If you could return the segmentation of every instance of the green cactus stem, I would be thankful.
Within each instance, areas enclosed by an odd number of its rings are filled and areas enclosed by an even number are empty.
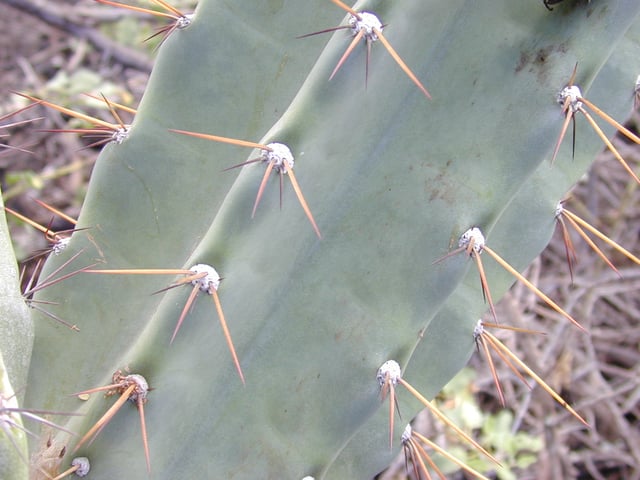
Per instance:
[[[622,98],[636,76],[629,58],[638,58],[636,0],[580,3],[549,13],[539,1],[357,2],[354,11],[374,11],[386,24],[384,35],[434,97],[429,102],[388,55],[372,55],[367,85],[361,76],[368,49],[359,44],[340,68],[340,75],[328,80],[351,38],[349,30],[337,30],[325,44],[321,38],[294,38],[327,25],[340,25],[341,10],[330,2],[201,0],[189,28],[174,31],[159,48],[157,62],[126,141],[106,145],[97,162],[77,226],[88,230],[74,234],[65,252],[48,260],[44,275],[75,254],[106,269],[184,269],[198,263],[214,264],[224,279],[217,290],[247,385],[238,380],[224,335],[210,325],[217,312],[210,302],[195,302],[172,345],[169,340],[189,293],[184,287],[152,295],[169,283],[161,275],[76,275],[46,289],[47,299],[59,302],[55,312],[79,325],[79,334],[35,316],[36,334],[26,399],[45,408],[84,413],[66,424],[73,431],[87,433],[112,403],[98,393],[85,402],[68,395],[90,385],[107,384],[113,371],[126,366],[145,377],[154,390],[145,406],[152,478],[370,478],[390,462],[388,408],[381,402],[376,370],[387,358],[395,358],[424,398],[432,398],[467,361],[474,347],[473,327],[487,308],[470,258],[459,255],[433,266],[466,229],[479,224],[496,252],[519,272],[545,247],[555,226],[555,206],[586,169],[602,143],[583,121],[577,124],[575,158],[572,162],[570,145],[561,146],[553,167],[549,162],[565,116],[555,99],[578,61],[577,81],[590,100],[618,118],[630,109],[630,98]],[[223,171],[252,157],[232,146],[174,134],[171,129],[286,143],[296,159],[296,174],[323,238],[311,228],[292,191],[284,190],[281,204],[275,176],[270,177],[260,200],[260,214],[251,219],[264,171],[257,163]],[[144,478],[148,475],[135,408],[124,408],[90,445],[82,444],[77,453],[91,459],[91,479]],[[513,276],[487,261],[485,272],[495,301],[513,284]],[[396,392],[403,417],[411,418],[423,405],[404,390]],[[69,445],[64,462],[68,465],[77,442],[57,434],[56,439]],[[399,439],[403,429],[395,424],[392,436]]]

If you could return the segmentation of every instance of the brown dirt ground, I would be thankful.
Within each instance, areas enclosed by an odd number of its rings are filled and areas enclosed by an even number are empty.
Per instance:
[[[621,273],[621,277],[600,261],[580,238],[573,235],[578,257],[571,282],[561,235],[557,234],[547,249],[528,270],[528,277],[583,323],[591,335],[581,335],[519,284],[498,305],[501,316],[510,318],[516,324],[547,332],[546,336],[519,334],[498,334],[519,355],[575,406],[593,427],[585,430],[538,388],[529,391],[500,361],[497,365],[508,407],[513,411],[518,428],[544,440],[544,447],[535,465],[517,474],[519,479],[640,479],[640,304],[637,293],[640,282],[640,266],[605,249]],[[16,90],[46,94],[51,87],[51,79],[63,73],[72,76],[86,69],[98,73],[101,79],[131,94],[114,100],[136,104],[142,93],[148,72],[125,67],[105,51],[92,48],[89,43],[3,4],[0,27],[4,33],[0,38],[0,115],[16,109],[22,103],[9,91]],[[2,142],[33,151],[0,150],[0,178],[7,205],[47,226],[51,216],[31,199],[38,198],[73,216],[77,216],[98,148],[82,149],[88,142],[73,135],[34,132],[34,125],[14,127]],[[574,190],[569,206],[632,252],[640,251],[639,238],[640,192],[611,155],[604,154],[595,162],[588,176]],[[89,0],[57,1],[60,11],[78,24],[89,26],[108,23],[119,17],[108,10],[96,15],[95,4]],[[486,411],[497,411],[499,404],[487,363],[476,354],[470,363],[479,373],[474,387],[479,402]],[[41,235],[11,220],[12,233],[20,256],[46,245]],[[38,129],[65,128],[66,120],[60,115],[43,110],[36,113],[46,117],[36,123]],[[618,140],[622,155],[635,167],[640,160],[639,150]],[[407,478],[401,456],[384,478]],[[429,428],[427,417],[417,419],[423,432]],[[104,111],[89,112],[111,121]],[[63,224],[53,224],[54,231],[70,227]],[[458,473],[450,478],[465,478]]]

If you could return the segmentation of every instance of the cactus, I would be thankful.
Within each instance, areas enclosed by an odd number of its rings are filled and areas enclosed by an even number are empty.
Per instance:
[[[126,403],[90,445],[61,431],[51,433],[58,444],[68,446],[59,468],[66,469],[75,455],[91,459],[91,478],[145,478],[149,468],[153,478],[369,478],[390,462],[388,411],[380,401],[376,371],[388,358],[399,361],[412,385],[430,398],[465,364],[474,347],[473,330],[486,307],[472,260],[460,254],[433,265],[468,227],[481,226],[492,248],[520,271],[546,246],[555,225],[555,206],[586,169],[602,141],[578,119],[575,158],[566,139],[553,166],[549,164],[564,117],[555,99],[578,61],[577,79],[590,99],[618,118],[629,110],[635,76],[630,59],[637,58],[637,1],[567,2],[547,12],[544,2],[359,2],[354,10],[374,10],[384,22],[385,37],[433,96],[429,101],[378,43],[372,45],[370,59],[359,44],[329,81],[349,41],[349,31],[338,30],[329,39],[294,37],[345,23],[344,12],[331,2],[226,2],[201,0],[189,27],[174,30],[159,48],[155,68],[127,138],[106,145],[96,165],[76,232],[64,253],[48,258],[45,276],[79,253],[67,270],[99,263],[91,269],[188,269],[202,262],[214,266],[223,279],[216,291],[246,383],[239,379],[213,302],[204,294],[196,298],[172,344],[170,338],[189,294],[187,285],[157,293],[181,276],[80,273],[38,292],[37,298],[58,302],[55,313],[79,326],[79,333],[34,312],[35,338],[28,379],[18,371],[11,382],[27,386],[25,403],[49,410],[83,413],[64,425],[83,436],[116,400],[95,393],[87,402],[69,394],[111,384],[114,371],[144,375],[150,387],[144,408],[150,468],[146,462],[137,408]],[[322,238],[317,235],[290,188],[279,191],[277,178],[271,175],[251,218],[265,166],[260,162],[224,171],[260,154],[245,148],[181,135],[170,130],[190,131],[266,144],[277,141],[288,145],[295,158],[295,174]],[[494,300],[507,290],[514,277],[486,258],[485,270]],[[400,388],[396,394],[403,418],[411,418],[422,405]],[[399,439],[405,425],[396,425],[391,437]]]
[[[4,215],[3,213],[0,217],[0,269],[2,294],[0,296],[0,364],[0,463],[3,472],[15,472],[8,478],[25,478],[27,470],[25,461],[28,457],[26,448],[27,440],[19,415],[5,409],[17,409],[23,398],[34,335],[32,319],[18,287],[18,273]]]

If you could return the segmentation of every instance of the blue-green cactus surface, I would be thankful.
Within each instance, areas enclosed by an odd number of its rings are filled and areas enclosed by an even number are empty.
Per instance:
[[[378,42],[373,44],[365,87],[365,44],[357,47],[330,82],[328,78],[350,41],[349,30],[299,40],[297,36],[345,23],[345,12],[329,1],[233,2],[202,0],[190,27],[176,31],[163,44],[128,139],[105,147],[96,165],[78,226],[67,252],[48,261],[47,272],[82,250],[70,269],[99,262],[98,268],[188,268],[197,263],[213,264],[223,278],[218,293],[247,383],[238,378],[211,299],[201,293],[171,346],[169,340],[189,292],[188,285],[153,295],[176,280],[175,276],[79,274],[43,291],[40,298],[58,302],[55,313],[81,327],[78,334],[44,317],[35,317],[36,335],[25,400],[42,408],[85,413],[66,424],[82,436],[115,400],[96,393],[86,402],[68,394],[109,383],[114,371],[127,368],[145,376],[152,388],[145,409],[153,478],[369,478],[384,467],[396,452],[388,446],[388,408],[381,404],[375,372],[386,359],[397,359],[406,369],[406,379],[430,398],[465,364],[473,348],[473,325],[486,308],[474,264],[462,254],[433,265],[471,225],[483,228],[489,245],[520,270],[543,249],[553,231],[555,205],[585,170],[601,143],[579,118],[575,159],[567,138],[553,167],[548,162],[564,117],[554,98],[569,78],[575,63],[586,96],[617,117],[630,109],[630,92],[637,73],[624,63],[639,53],[632,26],[640,6],[632,0],[569,2],[550,12],[538,1],[360,2],[353,8],[375,10],[385,24],[384,35],[433,95],[428,101]],[[147,476],[136,406],[127,403],[91,444],[78,451],[92,461],[91,479]],[[295,155],[295,174],[323,237],[317,238],[285,175],[281,209],[278,176],[271,177],[254,218],[250,217],[265,165],[257,163],[224,172],[261,152],[172,133],[168,129],[182,129],[264,143],[285,142]],[[514,280],[487,258],[484,263],[495,300]],[[418,411],[419,403],[399,387],[397,399],[405,421]],[[61,432],[56,439],[69,445],[63,466],[69,465],[76,440]],[[395,448],[403,425],[397,421]]]

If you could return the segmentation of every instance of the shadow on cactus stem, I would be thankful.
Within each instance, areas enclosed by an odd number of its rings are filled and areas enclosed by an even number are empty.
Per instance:
[[[294,158],[288,146],[280,143],[271,143],[264,145],[252,142],[207,134],[174,129],[170,129],[169,131],[198,138],[262,150],[263,154],[260,157],[246,161],[225,169],[224,171],[258,162],[262,162],[267,163],[266,169],[260,184],[252,212],[252,219],[254,216],[265,189],[270,173],[274,171],[279,174],[280,186],[280,206],[282,206],[283,178],[283,174],[288,174],[292,184],[293,188],[303,210],[315,232],[320,240],[322,236],[295,176],[293,169],[294,163]]]
[[[324,33],[332,32],[345,29],[350,29],[354,37],[335,67],[328,80],[332,80],[338,71],[343,65],[360,41],[364,38],[366,45],[365,86],[368,82],[369,68],[369,63],[372,43],[379,40],[397,64],[409,78],[420,90],[427,98],[431,99],[431,95],[416,76],[393,48],[381,31],[386,27],[373,12],[358,12],[353,9],[339,0],[330,0],[351,15],[347,25],[334,27],[311,33],[298,36],[297,38],[300,39]]]
[[[577,63],[568,83],[557,95],[557,101],[562,107],[565,117],[559,136],[554,149],[551,161],[553,163],[557,156],[561,144],[566,134],[570,120],[573,124],[573,147],[572,151],[575,151],[575,116],[577,112],[581,112],[585,117],[591,126],[627,172],[636,182],[640,184],[640,179],[631,168],[595,121],[590,113],[584,108],[583,104],[629,139],[640,146],[640,138],[585,98],[582,95],[580,88],[573,83],[577,72]]]

